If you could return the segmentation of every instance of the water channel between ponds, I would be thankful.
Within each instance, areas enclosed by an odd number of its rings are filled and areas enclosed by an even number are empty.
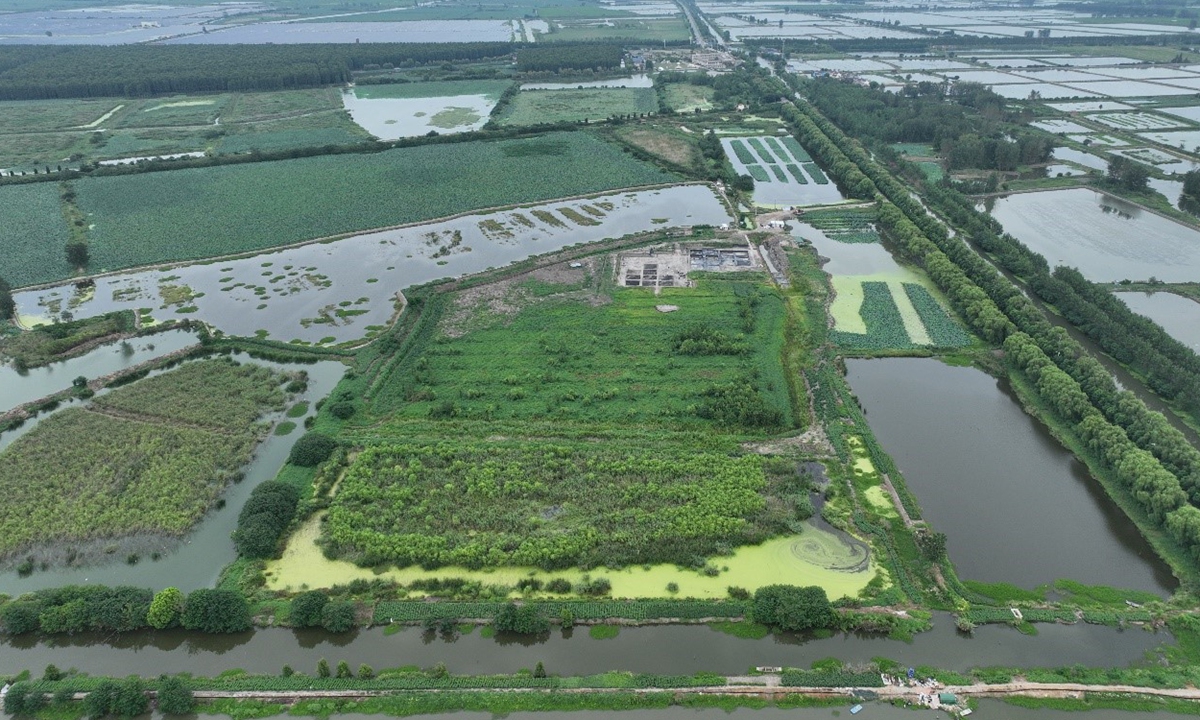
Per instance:
[[[230,335],[249,337],[260,335],[286,342],[294,340],[318,344],[359,340],[373,327],[385,326],[394,315],[397,292],[414,285],[498,267],[571,246],[676,226],[719,225],[730,221],[726,208],[708,185],[685,185],[650,190],[615,192],[580,200],[556,201],[509,210],[474,214],[397,229],[365,233],[335,241],[313,243],[234,260],[197,263],[171,269],[136,270],[95,279],[95,291],[78,300],[73,284],[15,293],[18,315],[27,320],[43,319],[69,308],[76,320],[122,309],[152,308],[155,318],[186,317],[204,322]]]
[[[596,640],[584,626],[539,637],[484,637],[479,629],[448,639],[411,626],[389,636],[381,626],[333,636],[322,630],[265,629],[232,635],[204,635],[182,631],[140,632],[117,635],[81,634],[48,638],[0,636],[0,676],[15,674],[27,668],[40,672],[48,663],[93,674],[144,675],[185,672],[210,677],[235,667],[256,674],[277,674],[286,663],[299,672],[314,673],[321,657],[333,663],[344,659],[353,667],[365,662],[377,670],[408,665],[430,667],[442,661],[453,674],[509,674],[543,663],[548,673],[564,675],[592,674],[615,670],[662,674],[690,674],[703,671],[738,675],[757,665],[809,667],[814,661],[834,656],[845,662],[866,662],[875,657],[887,657],[908,666],[927,665],[961,671],[984,666],[1054,667],[1078,664],[1097,667],[1120,667],[1141,660],[1148,651],[1173,641],[1168,633],[1135,628],[1123,630],[1107,626],[1038,624],[1038,635],[1026,636],[1005,625],[980,625],[970,637],[958,632],[949,613],[935,613],[933,630],[916,635],[911,643],[892,640],[882,636],[842,635],[821,639],[787,633],[760,639],[741,639],[703,626],[675,625],[624,627],[615,638]]]
[[[156,589],[172,585],[186,592],[197,588],[214,586],[221,569],[237,558],[230,537],[236,525],[237,514],[256,485],[274,478],[283,465],[292,445],[304,432],[300,427],[285,436],[270,434],[256,449],[241,483],[230,486],[221,496],[227,502],[223,508],[210,510],[193,530],[179,541],[157,561],[146,559],[134,565],[125,564],[123,554],[107,564],[65,568],[51,568],[22,577],[15,571],[0,572],[0,593],[14,595],[39,589],[74,584],[131,585]],[[310,405],[306,415],[291,419],[301,427],[307,416],[315,413],[314,404],[329,395],[347,367],[341,363],[331,361],[309,364],[279,363],[253,359],[243,354],[234,354],[239,362],[251,362],[281,371],[305,371],[308,375],[308,389],[292,402],[307,400]],[[72,361],[30,371],[28,375],[18,378],[22,393],[41,397],[63,389],[63,377],[67,387],[78,368],[66,374],[61,367],[73,362],[76,366],[95,367],[105,362],[114,349],[111,345],[98,348]],[[138,349],[134,356],[141,363],[167,354],[176,342],[169,333],[130,341]],[[0,436],[0,449],[37,424],[32,420],[21,428]],[[195,335],[178,331],[183,346],[196,343]],[[281,419],[284,413],[273,413],[263,419],[273,423]],[[172,342],[163,343],[164,337]]]
[[[1050,436],[1043,426],[1024,412],[1006,384],[972,367],[951,367],[933,359],[847,360],[847,379],[866,412],[869,423],[884,450],[892,456],[932,527],[947,534],[949,555],[962,579],[1009,583],[1029,588],[1061,578],[1168,594],[1178,585],[1168,568],[1084,466]]]

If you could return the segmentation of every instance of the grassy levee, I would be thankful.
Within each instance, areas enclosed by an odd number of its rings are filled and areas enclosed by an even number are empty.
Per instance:
[[[425,145],[364,154],[337,154],[295,159],[85,178],[75,181],[76,203],[89,218],[89,271],[95,273],[151,264],[206,258],[264,249],[313,239],[453,215],[472,210],[672,181],[678,178],[636,160],[590,134],[560,132],[532,138]],[[13,238],[9,261],[22,272],[13,285],[44,283],[68,277],[65,262],[48,256],[43,244]],[[34,193],[45,201],[58,187],[44,184],[0,187],[0,201],[18,205],[25,194]],[[40,210],[29,222],[49,222]],[[56,205],[53,222],[62,223]],[[62,257],[61,243],[53,252]]]
[[[217,360],[187,363],[179,369],[100,396],[85,408],[68,408],[42,421],[28,434],[19,438],[0,455],[0,484],[6,499],[0,507],[0,555],[13,559],[14,554],[49,543],[84,543],[95,538],[116,538],[137,534],[181,535],[199,519],[250,456],[266,428],[257,420],[264,411],[284,408],[284,375],[259,367]]]

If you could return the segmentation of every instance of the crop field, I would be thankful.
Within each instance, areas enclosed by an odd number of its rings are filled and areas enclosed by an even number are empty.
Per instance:
[[[609,297],[575,290],[568,286],[508,286],[481,296],[467,292],[443,316],[434,340],[404,362],[405,373],[392,379],[371,401],[371,412],[415,420],[438,416],[487,420],[548,420],[642,424],[755,431],[792,426],[787,383],[778,362],[782,346],[783,302],[776,293],[743,273],[736,282],[723,279],[703,280],[694,288],[663,288],[659,296],[640,289],[611,289]],[[680,309],[666,314],[655,308],[667,302]],[[487,312],[488,306],[514,308],[508,312]],[[702,340],[689,342],[687,333],[695,333]],[[533,290],[543,296],[530,301]]]
[[[506,446],[457,444],[433,446],[391,445],[369,447],[359,455],[342,479],[325,523],[329,551],[368,566],[390,563],[400,567],[454,565],[475,568],[502,565],[523,565],[554,569],[574,566],[619,565],[677,561],[714,554],[721,543],[731,546],[754,543],[787,528],[767,520],[762,457],[693,453],[674,456],[658,451],[634,454],[622,448],[576,448],[535,445]]]
[[[585,89],[541,90],[524,90],[519,93],[501,117],[502,125],[521,126],[560,122],[601,121],[615,116],[638,115],[658,111],[657,95],[652,88],[589,88]]]
[[[843,199],[819,167],[793,137],[758,136],[746,137],[722,138],[722,143],[737,173],[750,175],[756,182],[754,194],[756,202],[766,205],[798,205],[837,202]]]
[[[823,232],[829,238],[845,243],[878,243],[881,239],[874,227],[874,213],[870,211],[856,210],[820,210],[803,214],[804,222]]]
[[[68,239],[68,231],[61,207],[60,188],[56,182],[0,187],[0,238],[0,254],[4,258],[0,268],[0,275],[14,287],[44,282],[69,276],[71,269],[67,263],[63,249]]]
[[[926,288],[918,284],[891,280],[883,281],[860,277],[835,277],[832,284],[839,297],[841,308],[857,307],[857,312],[852,316],[844,310],[835,316],[835,327],[830,339],[847,350],[902,350],[917,347],[961,347],[970,344],[970,337],[947,312]]]
[[[413,147],[366,155],[335,155],[285,161],[78,180],[78,203],[94,225],[90,231],[91,270],[97,271],[257,250],[318,237],[423,220],[501,204],[536,201],[615,188],[672,181],[672,176],[633,159],[587,133],[558,133],[535,139]],[[27,266],[29,282],[66,278],[65,267],[36,269],[49,255],[41,245],[22,240],[9,260],[18,267]],[[0,202],[22,195],[26,188],[0,187]],[[544,173],[545,163],[554,162],[558,172]],[[41,212],[30,220],[50,222]],[[55,243],[54,254],[61,255],[61,243]]]
[[[101,396],[91,406],[65,409],[40,422],[31,432],[18,438],[0,456],[0,485],[6,501],[0,505],[0,557],[42,543],[68,543],[146,533],[181,535],[204,514],[248,457],[266,428],[256,422],[262,412],[284,407],[283,375],[259,367],[218,360],[197,362]]]

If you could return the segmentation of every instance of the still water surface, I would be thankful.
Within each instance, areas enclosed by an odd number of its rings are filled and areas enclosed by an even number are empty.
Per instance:
[[[847,378],[883,448],[892,456],[932,527],[947,534],[950,556],[962,578],[990,582],[1006,582],[1029,588],[1061,578],[1169,594],[1178,584],[1135,527],[1089,475],[1086,468],[1023,411],[1007,386],[974,367],[951,367],[933,359],[847,360]]]

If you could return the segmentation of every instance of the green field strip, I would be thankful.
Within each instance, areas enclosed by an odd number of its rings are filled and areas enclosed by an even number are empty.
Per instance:
[[[922,319],[911,302],[901,282],[897,281],[888,281],[887,286],[903,323],[906,333],[914,344],[926,346],[933,343],[923,323]]]
[[[815,183],[819,185],[825,185],[830,183],[828,179],[818,165],[814,162],[804,162],[802,164],[804,169],[812,178]]]
[[[807,152],[803,147],[794,137],[787,136],[782,139],[783,143],[791,153],[792,157],[801,162],[808,162],[812,160],[811,156]]]
[[[740,162],[748,166],[757,163],[757,159],[743,143],[741,140],[730,140],[730,146]]]
[[[788,164],[786,167],[789,172],[798,184],[802,184],[803,185],[808,184],[808,179],[800,168],[795,164]]]
[[[781,164],[785,164],[793,160],[793,159],[777,138],[773,137],[765,137],[764,141],[770,150],[779,160]]]
[[[942,306],[925,287],[915,283],[903,283],[903,289],[925,328],[932,345],[938,347],[962,347],[970,344],[972,338],[950,317]]]
[[[772,164],[777,162],[777,160],[766,148],[761,138],[749,138],[748,143],[754,150],[759,157],[767,164]]]
[[[746,170],[756,182],[769,182],[771,181],[766,169],[759,165],[747,165]]]
[[[782,183],[788,183],[789,181],[783,169],[779,166],[774,164],[769,166],[772,172],[777,180]]]

